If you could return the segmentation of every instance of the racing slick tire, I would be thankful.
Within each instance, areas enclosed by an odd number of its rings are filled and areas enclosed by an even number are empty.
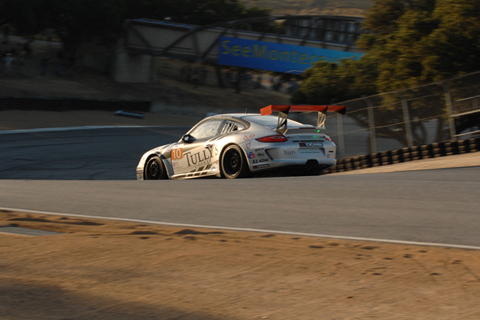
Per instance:
[[[231,145],[226,147],[222,154],[220,162],[221,172],[222,177],[229,179],[244,178],[249,177],[251,174],[249,169],[248,164],[242,151],[237,145]]]
[[[151,156],[147,161],[145,165],[144,174],[145,181],[146,180],[154,180],[165,179],[167,178],[167,174],[166,169],[160,157],[156,156]]]

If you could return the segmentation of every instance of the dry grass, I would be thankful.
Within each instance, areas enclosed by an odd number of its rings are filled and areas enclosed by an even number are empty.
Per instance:
[[[243,3],[248,7],[257,7],[271,9],[273,15],[283,15],[287,14],[296,15],[327,15],[350,16],[356,16],[363,17],[372,4],[372,0],[321,0],[243,0]]]

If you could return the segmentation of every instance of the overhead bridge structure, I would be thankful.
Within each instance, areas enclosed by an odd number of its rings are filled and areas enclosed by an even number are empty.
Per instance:
[[[196,26],[165,21],[138,19],[125,21],[125,28],[117,54],[114,75],[115,80],[121,82],[155,82],[155,57],[162,57],[207,63],[217,66],[230,66],[295,74],[299,74],[319,60],[336,61],[343,59],[357,59],[364,53],[354,45],[361,33],[362,18],[330,16],[277,16],[279,17],[255,18],[225,22],[204,26]]]

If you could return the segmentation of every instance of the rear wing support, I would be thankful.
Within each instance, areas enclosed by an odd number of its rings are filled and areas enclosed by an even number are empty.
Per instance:
[[[318,111],[317,123],[317,127],[325,128],[325,124],[327,116],[328,107],[322,112]]]
[[[290,108],[289,106],[287,109],[283,111],[279,111],[278,119],[277,122],[277,126],[276,131],[283,135],[288,131],[287,124],[288,115]]]
[[[279,112],[278,118],[277,127],[276,131],[282,134],[286,133],[288,129],[287,124],[288,112],[318,112],[317,123],[317,128],[325,128],[326,116],[327,112],[336,112],[342,114],[342,115],[346,113],[346,106],[328,105],[271,105],[261,109],[261,115],[270,115],[274,110]]]

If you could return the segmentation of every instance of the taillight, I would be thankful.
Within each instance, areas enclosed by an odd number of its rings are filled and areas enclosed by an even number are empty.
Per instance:
[[[326,140],[331,142],[332,140],[329,136],[325,135],[324,136],[325,140]]]
[[[283,142],[287,141],[287,138],[285,136],[281,135],[275,135],[273,136],[269,136],[261,138],[256,139],[257,141],[262,142],[268,143],[273,142]]]

